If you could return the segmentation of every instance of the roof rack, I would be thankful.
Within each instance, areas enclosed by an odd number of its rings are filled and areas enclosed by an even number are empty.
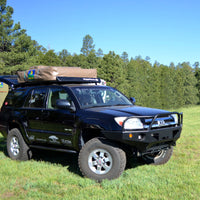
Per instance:
[[[18,84],[19,84],[17,78],[17,76],[15,75],[6,75],[4,76],[0,76],[0,82],[3,82],[12,87],[13,87]]]
[[[73,77],[56,77],[56,81],[58,82],[65,83],[99,83],[101,82],[99,78],[89,78]]]
[[[49,80],[45,81],[41,80],[35,80],[31,82],[27,82],[21,83],[18,82],[17,77],[16,75],[10,75],[6,76],[0,76],[0,82],[3,82],[10,86],[12,88],[20,87],[24,86],[41,85],[47,85],[55,83],[56,84],[65,84],[63,83],[72,84],[78,84],[89,83],[93,83],[97,84],[101,82],[102,81],[98,78],[90,78],[72,77],[56,77],[56,80]]]

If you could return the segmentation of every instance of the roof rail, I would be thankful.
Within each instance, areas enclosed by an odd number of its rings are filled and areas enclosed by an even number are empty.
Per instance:
[[[16,75],[9,75],[7,76],[0,76],[0,82],[3,82],[7,84],[12,88],[14,88],[24,86],[41,85],[47,85],[55,83],[58,84],[62,84],[66,83],[71,84],[91,83],[95,83],[96,84],[101,82],[102,81],[98,78],[91,78],[73,77],[56,77],[56,80],[49,80],[45,81],[41,80],[35,80],[31,82],[27,82],[21,83],[18,82],[17,77]]]

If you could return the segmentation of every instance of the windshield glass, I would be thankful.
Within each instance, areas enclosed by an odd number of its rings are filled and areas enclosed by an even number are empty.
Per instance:
[[[121,93],[113,88],[107,87],[72,87],[71,89],[77,98],[81,106],[81,107],[85,108],[94,107],[115,106],[132,105],[132,103]]]

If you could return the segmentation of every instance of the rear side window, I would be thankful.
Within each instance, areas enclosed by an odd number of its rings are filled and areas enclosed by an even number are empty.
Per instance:
[[[33,89],[26,100],[25,105],[25,107],[38,108],[44,108],[45,106],[45,102],[46,98],[47,90],[46,88],[36,88],[38,89]]]
[[[25,96],[26,90],[24,89],[16,89],[18,90],[13,90],[9,92],[5,100],[5,105],[7,106],[22,107],[24,103]]]

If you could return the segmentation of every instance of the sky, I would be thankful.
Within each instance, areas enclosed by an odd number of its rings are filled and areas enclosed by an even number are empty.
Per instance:
[[[13,19],[15,23],[20,22],[22,28],[27,30],[27,34],[48,50],[52,49],[58,52],[66,49],[72,54],[79,54],[83,43],[83,38],[88,34],[92,36],[95,46],[95,50],[102,49],[104,54],[113,51],[120,56],[124,51],[128,53],[129,59],[140,55],[144,59],[148,56],[153,64],[156,61],[161,64],[168,65],[172,62],[176,65],[183,62],[188,62],[192,65],[196,62],[200,62],[200,0],[99,0],[36,0],[32,1],[26,0],[7,0],[7,5],[11,6],[14,10]]]

